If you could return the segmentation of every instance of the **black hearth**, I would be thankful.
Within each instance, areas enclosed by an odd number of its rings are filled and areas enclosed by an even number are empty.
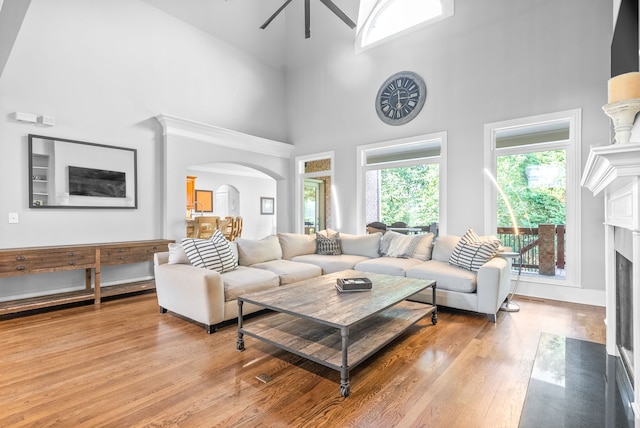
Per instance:
[[[633,384],[634,377],[633,354],[633,302],[632,261],[616,250],[616,269],[615,273],[616,279],[616,343],[625,369],[630,380]]]

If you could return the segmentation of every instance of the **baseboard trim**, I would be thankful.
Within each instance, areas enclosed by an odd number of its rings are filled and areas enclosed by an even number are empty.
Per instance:
[[[527,283],[523,281],[520,284],[517,291],[517,295],[543,299],[555,300],[559,301],[604,307],[606,303],[604,290],[599,290],[585,289],[574,287],[567,287],[563,286],[537,283]]]

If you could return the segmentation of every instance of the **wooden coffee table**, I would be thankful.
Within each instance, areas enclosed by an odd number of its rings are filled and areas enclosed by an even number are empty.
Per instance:
[[[244,339],[245,334],[333,369],[340,371],[341,375],[340,393],[345,398],[350,394],[349,371],[382,348],[426,315],[432,314],[432,324],[437,324],[437,309],[435,305],[406,301],[409,297],[427,288],[432,288],[434,303],[436,299],[436,282],[431,280],[417,279],[347,270],[268,290],[245,294],[238,298],[238,326],[237,349],[242,352],[245,348]],[[374,285],[370,291],[340,293],[335,289],[336,278],[368,277]],[[242,310],[244,301],[279,313],[254,320],[244,326]]]

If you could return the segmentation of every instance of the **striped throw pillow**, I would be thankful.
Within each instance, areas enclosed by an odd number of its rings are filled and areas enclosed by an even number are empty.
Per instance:
[[[495,239],[481,240],[477,234],[471,228],[460,239],[453,251],[449,259],[449,264],[463,268],[471,271],[476,272],[488,261],[495,256],[502,244],[499,240]]]
[[[214,270],[220,273],[231,271],[236,269],[238,265],[236,258],[234,256],[229,243],[219,230],[216,230],[209,240],[198,239],[194,238],[186,238],[182,239],[181,243],[190,262],[193,266]]]

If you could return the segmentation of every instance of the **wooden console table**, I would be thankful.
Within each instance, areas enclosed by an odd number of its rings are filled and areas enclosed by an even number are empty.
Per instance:
[[[153,261],[154,253],[167,251],[167,245],[175,241],[160,239],[154,240],[91,244],[5,249],[0,249],[0,277],[6,277],[84,269],[86,273],[85,289],[74,291],[0,302],[0,315],[83,301],[94,300],[94,304],[99,304],[102,296],[120,295],[155,288],[155,280],[138,281],[101,288],[101,267],[106,266]],[[94,273],[92,284],[92,269]]]

